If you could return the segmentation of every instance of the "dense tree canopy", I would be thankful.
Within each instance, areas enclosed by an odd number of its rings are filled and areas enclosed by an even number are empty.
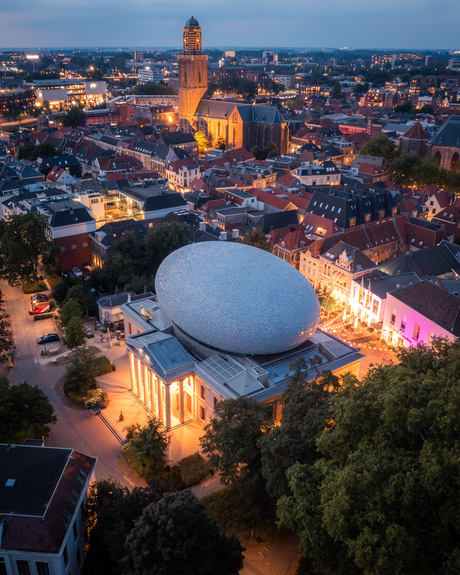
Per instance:
[[[248,245],[259,248],[265,251],[272,253],[273,251],[273,245],[269,241],[266,236],[260,228],[254,228],[246,233],[243,238],[239,239],[238,242],[243,244]]]
[[[35,161],[40,157],[44,157],[53,156],[59,153],[54,146],[50,144],[45,143],[37,145],[29,144],[20,147],[17,154],[17,158],[20,160],[24,160]]]
[[[87,118],[86,114],[82,108],[78,106],[72,106],[61,118],[62,126],[66,127],[77,128],[85,124]]]
[[[441,169],[432,158],[422,158],[418,156],[412,156],[407,154],[403,154],[392,162],[389,169],[389,176],[391,180],[397,184],[408,186],[414,186],[418,188],[422,188],[431,184],[435,184],[442,188],[452,191],[460,192],[460,174],[458,171]]]
[[[154,274],[163,260],[174,251],[182,247],[193,243],[193,235],[190,227],[183,223],[171,222],[165,222],[150,228],[145,239],[145,251],[148,265]]]
[[[185,575],[236,575],[243,566],[243,548],[236,536],[228,537],[221,533],[216,523],[205,513],[203,505],[189,490],[177,493],[166,495],[157,503],[147,506],[126,540],[127,555],[124,563],[126,575],[160,575],[164,574]]]
[[[166,462],[166,451],[168,443],[166,433],[159,420],[155,418],[152,418],[143,426],[137,423],[126,427],[128,443],[124,450],[125,455],[131,466],[139,475],[147,481],[151,481],[155,477],[163,475]]]
[[[0,229],[0,277],[6,280],[10,285],[15,286],[28,280],[36,278],[40,259],[48,256],[55,251],[55,244],[47,239],[46,233],[48,222],[46,216],[34,211],[26,214],[12,216],[8,222],[1,222]]]
[[[381,157],[384,157],[390,161],[397,157],[397,152],[395,144],[389,139],[387,135],[384,134],[377,137],[372,138],[360,149],[359,154],[362,155],[369,155]]]
[[[292,495],[283,497],[278,504],[282,524],[300,532],[302,549],[327,573],[362,573],[366,575],[422,573],[427,575],[457,573],[460,569],[460,528],[458,522],[460,507],[460,469],[458,463],[460,448],[459,414],[460,410],[460,341],[449,344],[438,340],[431,349],[425,346],[400,351],[401,364],[396,366],[381,366],[371,369],[360,385],[349,380],[333,402],[334,426],[322,434],[317,444],[324,457],[312,466],[295,464],[288,474]]]
[[[173,95],[177,92],[170,86],[165,85],[160,83],[160,84],[153,82],[148,82],[144,84],[137,84],[133,90],[133,94],[138,95]]]
[[[10,386],[7,378],[1,377],[0,382],[0,443],[20,443],[27,438],[41,439],[43,436],[48,437],[50,430],[49,424],[54,424],[56,420],[53,407],[45,393],[36,386],[31,386],[25,382],[19,385]]]

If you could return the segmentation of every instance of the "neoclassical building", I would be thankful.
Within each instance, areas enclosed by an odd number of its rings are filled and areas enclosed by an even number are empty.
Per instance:
[[[229,242],[205,242],[180,248],[163,261],[156,276],[156,296],[126,303],[123,307],[127,352],[129,356],[131,389],[151,415],[161,420],[167,430],[194,421],[204,426],[215,416],[215,407],[220,400],[245,396],[272,405],[276,417],[280,418],[281,406],[278,401],[289,383],[289,366],[300,359],[306,360],[306,379],[313,379],[319,374],[314,364],[321,359],[319,370],[329,370],[338,375],[349,373],[357,375],[362,355],[354,348],[317,328],[319,321],[319,304],[315,293],[307,280],[289,264],[273,255],[253,247]]]
[[[203,131],[214,144],[221,138],[225,141],[226,149],[234,149],[242,147],[249,149],[255,145],[262,149],[270,142],[275,142],[281,154],[288,151],[288,128],[276,107],[261,105],[240,104],[235,102],[206,99],[208,81],[207,56],[202,54],[202,37],[201,28],[197,20],[192,16],[186,23],[183,32],[183,53],[178,56],[179,78],[179,127],[185,131]]]

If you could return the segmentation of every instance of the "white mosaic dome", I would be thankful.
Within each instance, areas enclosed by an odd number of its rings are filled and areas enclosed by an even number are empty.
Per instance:
[[[161,306],[175,324],[188,336],[210,347],[233,354],[272,354],[286,351],[306,341],[315,330],[320,320],[320,308],[317,296],[309,282],[287,262],[263,250],[242,244],[219,241],[188,245],[172,253],[162,263],[155,278],[156,292]]]

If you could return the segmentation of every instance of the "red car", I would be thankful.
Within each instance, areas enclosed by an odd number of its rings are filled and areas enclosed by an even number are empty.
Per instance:
[[[29,310],[29,315],[34,315],[51,312],[51,310],[49,302],[41,302],[34,307]]]

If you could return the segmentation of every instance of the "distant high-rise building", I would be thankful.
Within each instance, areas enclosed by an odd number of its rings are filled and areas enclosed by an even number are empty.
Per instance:
[[[142,62],[144,58],[144,55],[142,51],[134,51],[133,54],[133,61],[136,62]]]
[[[434,63],[434,57],[431,55],[427,55],[425,58],[425,66],[432,66]]]
[[[208,74],[207,67],[207,56],[201,54],[202,42],[201,28],[197,20],[192,16],[186,23],[183,32],[183,54],[178,55],[179,89],[179,119],[181,129],[188,131],[192,119],[201,100],[205,94],[207,89],[207,78]]]

